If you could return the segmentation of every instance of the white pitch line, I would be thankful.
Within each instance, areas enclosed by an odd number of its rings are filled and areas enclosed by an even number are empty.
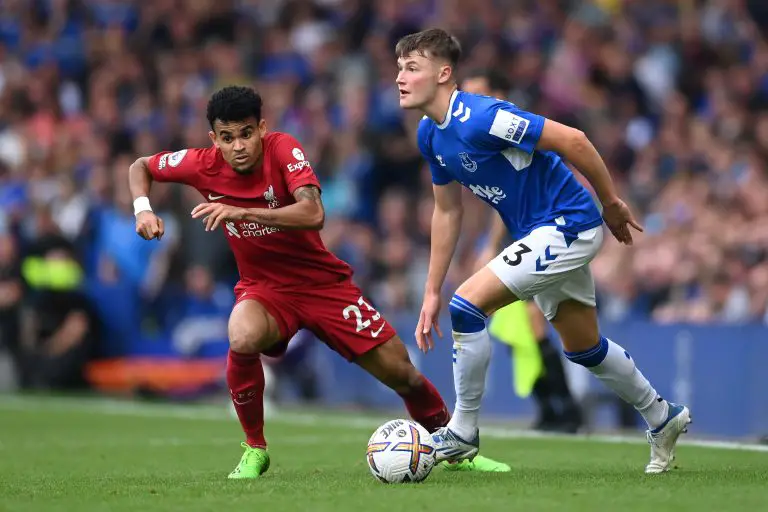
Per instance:
[[[166,404],[156,405],[109,399],[48,398],[5,396],[0,396],[0,410],[34,411],[43,408],[47,410],[89,412],[107,415],[235,422],[226,407],[171,405]],[[308,426],[317,425],[338,428],[373,430],[393,417],[352,417],[345,413],[336,413],[330,412],[326,414],[291,412],[277,412],[274,417],[267,417],[267,422],[271,424],[298,425]],[[596,442],[612,444],[646,444],[640,433],[636,436],[602,435],[568,435],[509,429],[486,425],[481,428],[483,437],[497,439],[553,439],[580,442]],[[768,453],[768,445],[764,445],[726,441],[702,440],[681,438],[680,444],[702,448],[759,452]]]

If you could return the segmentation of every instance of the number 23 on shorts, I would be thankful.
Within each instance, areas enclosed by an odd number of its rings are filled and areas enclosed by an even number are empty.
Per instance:
[[[358,299],[357,304],[348,305],[343,311],[343,317],[347,320],[351,319],[353,315],[357,323],[356,332],[359,333],[367,329],[369,332],[372,338],[377,338],[383,329],[386,323],[381,317],[381,314],[366,301],[361,295]],[[369,319],[363,320],[363,313],[359,306],[363,306],[366,311],[374,313]],[[372,327],[373,322],[377,322],[381,319],[381,323],[375,331]]]

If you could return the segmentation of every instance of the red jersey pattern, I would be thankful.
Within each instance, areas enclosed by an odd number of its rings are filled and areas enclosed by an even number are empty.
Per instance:
[[[164,152],[149,157],[149,168],[154,180],[183,183],[195,187],[207,202],[219,202],[230,205],[249,208],[277,208],[296,203],[292,193],[301,186],[312,185],[320,188],[317,178],[298,141],[290,135],[273,131],[263,137],[263,163],[250,175],[240,175],[229,166],[215,147],[186,149],[172,153]],[[236,259],[241,280],[240,284],[249,288],[288,289],[325,285],[342,282],[352,277],[352,269],[324,247],[319,231],[307,230],[283,230],[248,221],[227,221],[222,227]]]

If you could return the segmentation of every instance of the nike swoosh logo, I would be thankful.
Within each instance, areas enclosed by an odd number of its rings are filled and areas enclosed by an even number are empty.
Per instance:
[[[383,329],[385,325],[385,323],[382,323],[382,324],[378,330],[374,331],[371,332],[371,336],[376,339]]]
[[[209,192],[208,199],[208,200],[213,201],[215,201],[228,196],[225,195],[221,195],[217,196],[211,195]]]
[[[253,391],[245,393],[240,393],[236,395],[230,391],[232,395],[232,400],[235,405],[244,405],[253,401],[257,397],[257,393]]]

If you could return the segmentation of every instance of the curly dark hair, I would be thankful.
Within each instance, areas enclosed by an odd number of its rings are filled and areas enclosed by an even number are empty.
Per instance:
[[[207,104],[207,118],[212,130],[215,121],[218,120],[222,122],[242,121],[250,117],[253,117],[260,122],[262,111],[262,98],[253,88],[241,86],[226,86],[213,93]]]

